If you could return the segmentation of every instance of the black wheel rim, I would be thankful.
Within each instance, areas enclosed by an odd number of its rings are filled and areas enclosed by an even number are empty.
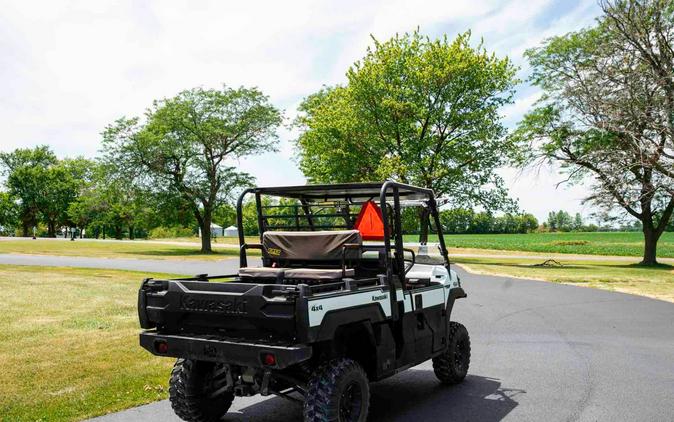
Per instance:
[[[339,408],[340,422],[346,422],[359,421],[362,403],[362,390],[360,385],[355,381],[351,381],[345,388],[340,397]]]
[[[455,367],[457,371],[462,372],[466,366],[466,360],[468,356],[467,349],[467,343],[465,339],[461,339],[457,342],[454,355],[454,359]]]

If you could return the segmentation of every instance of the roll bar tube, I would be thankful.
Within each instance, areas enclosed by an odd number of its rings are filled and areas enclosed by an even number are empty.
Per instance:
[[[255,192],[255,188],[248,188],[243,191],[239,197],[237,201],[236,210],[237,226],[240,250],[240,267],[247,267],[247,258],[245,250],[243,246],[245,243],[245,236],[243,228],[243,222],[242,209],[243,201],[246,195]]]
[[[404,278],[404,271],[403,240],[400,228],[400,206],[398,190],[400,188],[411,190],[427,195],[429,199],[428,203],[435,221],[438,233],[441,250],[446,267],[449,268],[449,263],[445,244],[440,224],[438,212],[433,190],[425,188],[421,188],[392,181],[386,181],[382,186],[380,192],[380,207],[382,211],[382,217],[384,221],[384,243],[386,252],[391,249],[391,230],[388,224],[389,219],[386,198],[389,190],[393,188],[394,204],[393,210],[396,229],[396,264],[399,268],[398,273]],[[387,280],[389,281],[392,316],[396,321],[399,317],[396,288],[393,282],[393,276],[391,266],[387,266]],[[400,281],[404,290],[404,279]]]

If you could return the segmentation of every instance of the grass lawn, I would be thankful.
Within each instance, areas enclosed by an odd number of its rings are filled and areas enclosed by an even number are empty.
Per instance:
[[[538,252],[598,255],[633,256],[641,256],[643,252],[643,235],[639,232],[599,232],[595,233],[540,233],[518,234],[450,235],[445,236],[447,248],[465,248]],[[674,258],[674,232],[668,232],[663,234],[658,244],[658,257]],[[406,235],[405,240],[411,242],[417,241],[418,237],[414,235]],[[431,242],[438,238],[431,236]]]
[[[157,259],[220,259],[237,256],[239,252],[236,248],[218,248],[211,254],[202,254],[197,246],[189,245],[176,245],[128,241],[104,241],[82,240],[71,241],[62,239],[39,239],[35,240],[7,240],[0,241],[0,253],[15,253],[41,255],[77,256],[90,257]],[[256,250],[250,250],[248,254],[255,254]]]
[[[141,279],[148,274],[123,271],[42,267],[0,266],[0,360],[4,364],[0,376],[0,421],[65,421],[78,420],[165,398],[167,381],[172,363],[171,359],[156,358],[138,346],[138,325],[136,311],[136,295]]]
[[[481,258],[477,257],[453,257],[451,261],[461,264],[471,271],[478,273],[510,276],[564,283],[634,294],[674,302],[674,266],[668,265],[661,265],[657,267],[643,267],[635,264],[612,261],[589,261],[560,259],[561,267],[545,267],[533,266],[541,263],[544,259]]]
[[[190,237],[164,238],[157,238],[149,239],[147,240],[158,241],[180,242],[183,243],[200,243],[200,239],[194,235]],[[239,243],[238,237],[217,237],[212,239],[212,244],[216,246],[221,245],[238,245]],[[247,243],[259,243],[259,236],[246,236],[245,239]]]

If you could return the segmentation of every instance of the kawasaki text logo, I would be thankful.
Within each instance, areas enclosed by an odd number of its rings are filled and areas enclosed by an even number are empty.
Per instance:
[[[375,296],[374,294],[372,297],[372,301],[377,301],[387,299],[388,296],[385,294],[383,295]]]
[[[246,314],[246,299],[240,300],[236,298],[230,299],[216,299],[198,298],[191,296],[182,296],[180,307],[182,310],[208,312],[232,314]]]

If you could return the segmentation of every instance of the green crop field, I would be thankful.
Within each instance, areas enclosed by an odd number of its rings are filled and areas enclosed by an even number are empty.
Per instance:
[[[641,256],[643,251],[643,235],[639,232],[608,232],[580,233],[573,232],[569,233],[540,233],[518,234],[490,234],[446,235],[445,239],[448,248],[459,248],[482,249],[558,253],[598,255],[633,256]],[[674,232],[663,233],[658,245],[658,257],[674,258]],[[416,235],[406,235],[405,241],[412,242],[419,240]],[[430,241],[436,241],[437,237],[431,236]]]

